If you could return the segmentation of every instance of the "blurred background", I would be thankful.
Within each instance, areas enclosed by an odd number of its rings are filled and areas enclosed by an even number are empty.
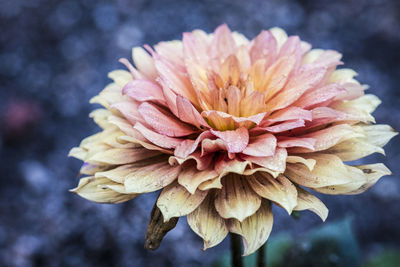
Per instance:
[[[383,103],[374,114],[378,123],[387,123],[400,131],[400,92],[399,88],[400,66],[400,0],[297,1],[279,0],[264,1],[216,0],[199,1],[135,0],[98,1],[94,0],[0,0],[0,260],[1,266],[228,266],[229,238],[217,247],[203,253],[201,240],[190,231],[185,218],[181,219],[176,228],[167,235],[160,249],[154,252],[144,250],[144,237],[150,211],[156,196],[150,194],[120,205],[102,205],[89,202],[67,191],[78,183],[79,161],[66,157],[70,148],[79,144],[81,139],[100,130],[87,116],[95,107],[87,102],[108,83],[107,72],[122,67],[117,60],[122,57],[130,58],[132,47],[145,44],[153,45],[160,41],[182,38],[180,33],[198,28],[210,32],[221,23],[227,23],[231,28],[253,38],[263,29],[278,26],[320,48],[337,50],[343,53],[345,66],[357,70],[359,81],[370,85],[370,91],[382,99]],[[395,175],[384,178],[367,193],[357,196],[320,196],[331,211],[324,225],[312,212],[302,212],[299,218],[289,216],[279,209],[275,209],[275,224],[269,243],[268,258],[272,266],[400,266],[400,208],[400,138],[396,138],[386,147],[387,157],[372,155],[366,162],[383,161]],[[250,267],[253,262],[251,257],[245,260]]]

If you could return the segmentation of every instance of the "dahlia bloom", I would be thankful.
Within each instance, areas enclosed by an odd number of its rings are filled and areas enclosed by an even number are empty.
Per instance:
[[[90,102],[104,106],[90,114],[102,131],[83,140],[80,146],[72,149],[69,155],[85,161],[80,171],[85,176],[72,191],[89,200],[104,203],[119,203],[135,198],[141,194],[161,190],[157,203],[165,222],[175,217],[186,216],[191,229],[204,240],[204,249],[217,245],[231,232],[242,235],[244,244],[244,255],[251,254],[267,241],[273,222],[271,203],[288,211],[310,210],[325,220],[329,211],[320,200],[306,189],[326,194],[360,194],[391,172],[381,163],[356,166],[345,164],[376,152],[384,153],[383,147],[396,133],[389,125],[375,125],[372,113],[381,101],[376,96],[364,93],[366,87],[354,79],[356,72],[350,69],[336,69],[341,63],[341,54],[331,50],[311,49],[311,45],[294,36],[288,37],[282,29],[275,28],[262,32],[252,41],[222,25],[211,35],[199,30],[183,34],[182,41],[161,42],[153,47],[133,48],[133,65],[126,59],[120,60],[128,70],[115,70],[108,75],[114,81]]]

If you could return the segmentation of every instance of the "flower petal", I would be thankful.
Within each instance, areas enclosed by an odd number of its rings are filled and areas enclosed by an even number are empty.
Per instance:
[[[295,186],[287,178],[280,174],[277,178],[273,178],[271,175],[261,172],[256,173],[247,177],[249,183],[252,189],[260,196],[271,201],[275,202],[286,210],[290,214],[295,206],[297,205],[297,191]]]
[[[297,206],[292,210],[300,211],[305,210],[309,210],[313,212],[319,216],[323,221],[325,221],[327,217],[329,212],[327,208],[322,201],[317,198],[317,197],[313,195],[298,186],[296,187],[298,192],[297,197]]]
[[[392,174],[390,170],[383,164],[381,163],[376,163],[378,164],[373,164],[354,166],[357,168],[363,171],[364,174],[367,179],[367,182],[361,186],[361,187],[356,190],[350,192],[347,194],[359,194],[364,192],[370,188],[383,176],[390,175]]]
[[[142,124],[140,123],[136,123],[134,127],[134,129],[138,130],[144,137],[152,143],[158,146],[169,149],[170,148],[174,148],[178,146],[179,144],[183,142],[183,141],[184,140],[166,136],[155,132],[147,128]]]
[[[184,123],[175,118],[172,114],[167,111],[160,109],[153,105],[146,102],[143,102],[138,108],[139,113],[141,114],[145,121],[155,129],[159,134],[175,137],[187,136],[195,132],[193,128],[187,124]]]
[[[241,152],[245,149],[248,144],[249,140],[249,134],[247,129],[243,127],[242,127],[235,130],[229,131],[216,131],[212,129],[211,128],[211,133],[213,134],[224,141],[228,150],[228,152],[233,153],[237,153]]]
[[[192,194],[194,194],[199,185],[204,182],[212,179],[218,176],[218,174],[214,169],[210,167],[206,170],[200,171],[194,167],[185,167],[181,172],[178,177],[178,180],[179,184],[186,188],[186,190],[190,192]]]
[[[176,99],[176,103],[178,116],[182,121],[189,123],[197,127],[198,128],[208,128],[209,126],[202,116],[200,114],[196,109],[190,102],[189,100],[179,95],[178,95]]]
[[[244,251],[243,257],[253,253],[259,249],[267,240],[271,232],[273,224],[273,216],[271,208],[269,203],[264,200],[261,205],[257,212],[251,216],[247,218],[242,222],[233,219],[229,220],[229,231],[240,235],[243,237]]]
[[[170,166],[168,162],[161,162],[157,163],[143,167],[131,173],[125,177],[124,184],[127,192],[132,193],[146,193],[156,191],[168,185],[174,181],[178,176],[181,170],[181,165],[174,166]]]
[[[84,177],[86,178],[81,178],[77,187],[70,191],[73,192],[84,198],[85,198],[91,201],[102,203],[119,203],[127,201],[136,197],[139,194],[133,194],[121,193],[111,189],[106,186],[115,185],[122,185],[109,180],[109,179],[105,178]]]
[[[265,157],[257,157],[245,155],[241,155],[243,159],[251,162],[271,170],[271,174],[276,177],[276,173],[281,173],[285,170],[287,153],[285,148],[277,148],[274,155],[273,156]]]
[[[157,201],[157,206],[161,211],[165,222],[174,217],[179,217],[184,216],[194,211],[198,207],[208,194],[208,191],[204,191],[198,190],[193,194],[187,191],[184,187],[180,185],[176,182],[174,182],[163,189]]]
[[[187,220],[189,225],[192,230],[204,240],[204,250],[211,247],[215,246],[221,242],[225,238],[228,233],[228,229],[224,219],[220,217],[220,216],[215,209],[213,196],[209,193],[205,200],[201,203],[199,207],[187,216]]]
[[[153,150],[148,150],[144,148],[126,149],[117,148],[109,149],[108,150],[99,152],[95,154],[85,161],[90,163],[95,164],[99,163],[109,165],[118,165],[125,164],[156,156],[156,155],[160,155],[160,152]]]
[[[244,149],[242,153],[247,155],[259,157],[264,157],[273,156],[275,153],[275,151],[277,143],[276,138],[274,135],[270,134],[266,133],[268,134],[265,134],[250,138],[250,141],[246,148]]]
[[[126,84],[123,89],[122,92],[127,95],[133,99],[141,102],[148,101],[154,101],[165,105],[165,100],[162,89],[157,83],[147,80],[135,80]]]
[[[226,219],[231,218],[235,218],[241,222],[248,217],[254,214],[259,208],[261,204],[261,199],[250,187],[245,177],[236,174],[232,174],[225,177],[222,181],[223,185],[222,189],[218,191],[215,201],[215,205],[216,209],[220,216]]]

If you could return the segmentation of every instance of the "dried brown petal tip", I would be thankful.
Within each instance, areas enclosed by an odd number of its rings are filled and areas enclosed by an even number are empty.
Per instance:
[[[171,230],[175,227],[178,221],[179,217],[171,218],[169,221],[165,222],[162,214],[160,210],[155,203],[152,210],[148,227],[146,234],[145,249],[156,250],[160,245],[165,235]]]

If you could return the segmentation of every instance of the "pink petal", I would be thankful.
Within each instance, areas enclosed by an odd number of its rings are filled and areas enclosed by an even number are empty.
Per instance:
[[[166,103],[170,110],[174,115],[178,117],[177,103],[176,102],[177,96],[169,87],[163,79],[158,79],[158,82],[161,84],[163,93],[165,98]]]
[[[307,138],[289,137],[280,137],[278,143],[278,147],[284,148],[293,147],[302,147],[310,149],[310,150],[314,150],[314,145],[315,147],[316,140],[312,138]]]
[[[335,100],[352,100],[362,96],[363,94],[364,96],[364,90],[368,88],[366,87],[356,83],[348,82],[349,83],[345,83],[341,84],[345,90],[343,93],[335,97]]]
[[[277,51],[277,42],[273,35],[268,31],[262,31],[254,40],[253,46],[251,47],[250,52],[251,61],[254,63],[255,62],[259,59],[266,59],[267,63],[267,66],[269,66],[271,62],[275,59]]]
[[[181,71],[185,71],[185,69],[183,57],[183,52],[181,48],[181,46],[179,46],[174,42],[161,42],[154,46],[154,47],[157,53],[156,54],[153,50],[153,57],[158,57],[154,55],[156,55],[160,56],[170,62],[173,63],[177,70]]]
[[[277,133],[286,131],[301,127],[303,127],[305,124],[304,120],[290,120],[276,125],[263,128],[261,128],[270,132]]]
[[[272,111],[284,108],[290,105],[297,100],[308,90],[309,90],[318,83],[320,82],[326,72],[326,67],[318,67],[320,68],[308,69],[303,69],[299,70],[299,73],[290,80],[283,90],[282,90],[273,98],[267,103],[268,107]]]
[[[288,107],[288,108],[278,111],[272,114],[271,116],[267,117],[267,122],[279,122],[291,120],[304,120],[311,121],[312,119],[312,113],[311,111],[296,107]]]
[[[195,139],[197,140],[192,140],[188,139],[184,141],[179,145],[175,148],[174,155],[181,158],[185,158],[187,157],[196,150],[200,142],[204,140],[205,138],[209,138],[213,137],[213,135],[210,131],[206,131],[202,133]]]
[[[221,62],[230,55],[235,53],[236,45],[230,30],[226,24],[224,24],[215,29],[214,38],[211,45],[210,50],[211,57],[214,59],[219,59],[220,63]]]
[[[218,138],[219,139],[214,140],[208,139],[204,139],[201,144],[201,155],[205,155],[211,153],[213,153],[217,151],[226,151],[227,149],[224,141],[223,140]]]
[[[250,138],[250,141],[246,148],[244,149],[242,153],[247,155],[259,157],[263,157],[270,156],[274,155],[277,143],[277,141],[274,135],[270,134],[267,133],[262,135]]]
[[[157,83],[149,81],[150,80],[135,80],[130,82],[124,87],[122,92],[135,100],[142,102],[147,101],[154,101],[158,102],[162,104],[165,104],[165,99],[163,94],[162,89]]]
[[[203,67],[206,67],[208,63],[208,45],[204,39],[200,38],[194,34],[192,33],[183,33],[183,41],[182,39],[184,57],[186,65],[194,63],[198,64]]]
[[[139,103],[138,103],[134,101],[126,101],[122,102],[118,102],[111,105],[111,108],[117,109],[133,126],[136,122],[140,122],[145,123],[145,122],[142,117],[138,111],[138,109]]]
[[[211,132],[217,137],[221,138],[225,143],[229,152],[232,153],[238,153],[243,151],[246,147],[249,141],[249,134],[247,129],[243,127],[242,127],[235,130],[229,131],[218,131],[211,129]]]
[[[190,102],[189,100],[181,96],[177,96],[176,101],[177,111],[179,119],[180,119],[185,122],[189,123],[196,126],[196,127],[200,128],[204,127],[205,128],[209,128],[209,126],[207,123],[197,110]]]
[[[209,154],[202,156],[200,152],[199,151],[195,151],[195,152],[185,158],[180,158],[175,156],[171,156],[169,159],[169,163],[172,165],[178,164],[181,165],[187,161],[191,160],[195,160],[196,162],[196,168],[199,170],[204,170],[210,167],[210,166],[213,162],[214,154]]]
[[[346,91],[344,88],[337,84],[333,83],[334,84],[329,84],[325,86],[316,88],[309,91],[302,95],[301,98],[296,101],[293,105],[296,106],[303,108],[309,108],[317,104],[319,104],[332,99]]]
[[[301,63],[301,59],[303,51],[302,51],[300,38],[297,36],[290,36],[282,46],[279,53],[279,58],[285,56],[294,55],[296,60],[294,68],[294,71],[297,71]]]
[[[142,124],[138,122],[138,123],[135,124],[134,129],[138,130],[145,138],[154,144],[160,147],[166,148],[168,149],[177,147],[177,146],[184,140],[166,136],[155,132],[147,128]]]
[[[193,128],[186,124],[176,119],[169,111],[163,110],[147,102],[143,102],[139,107],[138,110],[146,122],[154,128],[158,133],[169,136],[174,137],[186,136],[191,134],[195,132]]]

